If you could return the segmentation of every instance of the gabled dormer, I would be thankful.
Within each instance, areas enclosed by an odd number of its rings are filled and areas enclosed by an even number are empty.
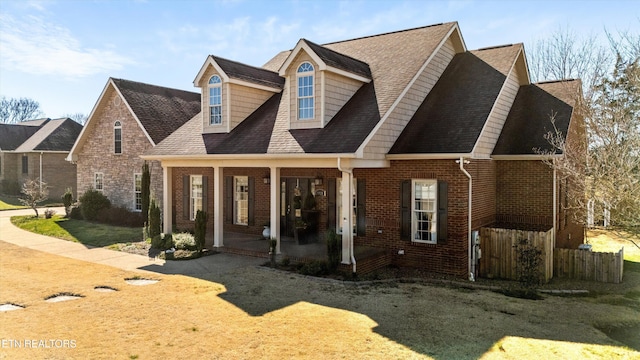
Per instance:
[[[202,105],[203,133],[228,133],[273,95],[282,91],[284,84],[284,78],[280,77],[278,73],[210,55],[200,70],[194,81],[194,86],[201,89]]]
[[[324,128],[343,106],[356,92],[362,85],[372,81],[371,71],[367,63],[339,53],[301,38],[280,68],[279,75],[286,78],[286,83],[289,93],[289,129]]]

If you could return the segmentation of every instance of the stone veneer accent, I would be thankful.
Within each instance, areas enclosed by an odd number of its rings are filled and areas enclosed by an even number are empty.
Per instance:
[[[78,197],[94,186],[94,174],[101,171],[104,175],[104,193],[114,205],[134,209],[135,202],[134,187],[134,173],[142,173],[143,160],[138,156],[151,149],[153,145],[127,107],[123,100],[111,87],[99,105],[86,132],[86,142],[78,151],[77,169],[78,173]],[[150,161],[151,183],[151,197],[155,199],[157,204],[162,208],[162,169],[159,161]],[[116,121],[120,121],[122,128],[122,154],[114,154],[114,125]]]

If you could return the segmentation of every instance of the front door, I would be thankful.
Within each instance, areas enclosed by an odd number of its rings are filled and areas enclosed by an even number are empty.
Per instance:
[[[294,233],[296,218],[300,219],[302,207],[304,200],[311,188],[311,179],[307,178],[281,178],[281,207],[280,211],[281,217],[281,232],[284,236],[293,237]]]

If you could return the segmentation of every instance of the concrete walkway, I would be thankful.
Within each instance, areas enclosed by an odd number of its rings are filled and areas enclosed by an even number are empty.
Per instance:
[[[11,224],[10,217],[21,215],[34,215],[33,210],[18,210],[0,211],[0,241],[31,249],[71,258],[110,266],[130,271],[138,271],[168,274],[196,275],[210,273],[224,273],[241,267],[256,266],[264,263],[265,259],[253,258],[229,254],[219,254],[186,261],[167,261],[155,258],[95,247],[89,247],[82,244],[32,233],[21,229]],[[64,208],[53,208],[59,214],[64,214]]]

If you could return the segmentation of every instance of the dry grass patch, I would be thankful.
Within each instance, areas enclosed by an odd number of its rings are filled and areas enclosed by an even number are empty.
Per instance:
[[[25,349],[3,348],[1,354],[8,358],[33,359],[191,358],[250,359],[340,359],[344,358],[409,359],[546,358],[634,358],[640,355],[608,337],[593,325],[622,323],[632,318],[639,318],[639,312],[628,307],[586,302],[582,299],[550,297],[542,301],[515,299],[491,292],[401,283],[366,286],[347,286],[342,284],[312,281],[301,276],[253,267],[238,268],[191,277],[127,271],[42,253],[0,242],[0,303],[12,302],[27,305],[26,309],[3,313],[0,317],[0,339],[47,339],[74,340],[75,348]],[[50,304],[42,300],[46,295],[63,291],[86,295],[82,300]],[[128,286],[123,279],[135,277],[158,279],[158,283],[148,286]],[[96,286],[109,286],[120,290],[109,294],[93,291]],[[221,261],[226,255],[204,258],[208,261]]]

